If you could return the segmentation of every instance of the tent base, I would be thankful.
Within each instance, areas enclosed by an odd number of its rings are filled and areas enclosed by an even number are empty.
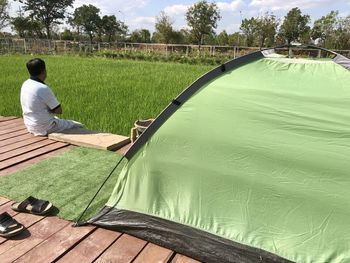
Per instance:
[[[88,221],[88,223],[117,231],[123,232],[140,238],[175,251],[203,262],[233,262],[237,263],[260,262],[275,262],[286,263],[292,262],[266,251],[237,243],[197,229],[184,225],[156,217],[135,212],[108,207],[104,207],[98,215]]]

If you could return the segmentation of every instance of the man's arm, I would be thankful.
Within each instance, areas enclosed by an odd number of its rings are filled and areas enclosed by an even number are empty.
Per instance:
[[[53,109],[50,110],[51,113],[58,114],[62,114],[63,111],[61,105],[59,105]]]

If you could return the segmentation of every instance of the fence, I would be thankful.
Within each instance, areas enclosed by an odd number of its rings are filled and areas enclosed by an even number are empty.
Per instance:
[[[56,40],[30,39],[23,39],[8,38],[4,39],[0,39],[0,54],[10,54],[14,53],[25,54],[69,54],[101,52],[141,52],[163,54],[166,56],[174,54],[180,54],[186,56],[198,56],[199,54],[203,55],[219,57],[222,56],[226,56],[234,58],[250,53],[260,49],[257,47],[219,46],[203,45],[199,46],[195,45],[169,44],[141,43],[128,43],[120,42],[116,43],[94,42],[93,43],[87,42],[68,41]],[[312,56],[323,56],[321,51],[306,49],[302,51],[297,51],[298,54]],[[345,56],[350,58],[350,50],[334,50],[337,52]]]

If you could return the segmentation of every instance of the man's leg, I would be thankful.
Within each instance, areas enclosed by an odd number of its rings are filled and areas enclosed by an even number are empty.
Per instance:
[[[69,129],[82,127],[84,126],[79,122],[76,121],[63,119],[55,118],[51,128],[49,129],[47,133],[61,132]]]

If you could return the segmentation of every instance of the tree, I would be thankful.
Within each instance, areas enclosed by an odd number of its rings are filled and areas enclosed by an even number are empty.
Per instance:
[[[240,29],[244,35],[246,40],[246,45],[249,47],[253,46],[254,44],[257,31],[257,20],[253,17],[251,18],[242,20],[241,24]]]
[[[6,26],[8,26],[7,25],[9,18],[8,11],[8,7],[9,5],[7,0],[0,0],[0,30]]]
[[[151,41],[151,34],[149,30],[145,29],[140,29],[142,30],[136,30],[131,33],[130,37],[130,41],[136,43],[150,43]]]
[[[60,35],[61,40],[74,40],[74,36],[72,32],[69,29],[65,28],[63,32]]]
[[[274,41],[277,29],[279,23],[276,18],[273,14],[265,13],[266,14],[257,18],[256,19],[256,34],[258,39],[259,45],[260,48],[264,47],[266,42],[267,46],[272,46],[274,43]]]
[[[336,31],[338,28],[339,20],[338,15],[338,11],[331,11],[330,13],[325,16],[323,16],[319,19],[314,22],[314,24],[313,28],[311,32],[311,36],[313,40],[320,39],[322,42],[324,47],[326,47],[333,48],[336,43]]]
[[[229,34],[228,45],[233,46],[243,46],[244,44],[244,35],[240,34],[242,33],[236,32],[234,33],[230,35]]]
[[[338,28],[336,32],[336,43],[334,47],[334,48],[339,49],[350,49],[350,16],[348,16],[344,18],[340,18],[338,24]]]
[[[216,39],[217,40],[217,44],[220,45],[225,46],[223,45],[228,45],[229,41],[229,37],[226,31],[225,30],[220,33],[218,35]]]
[[[191,28],[191,33],[193,38],[199,45],[202,44],[204,35],[210,35],[214,34],[214,30],[217,26],[217,22],[221,19],[218,7],[214,2],[209,4],[206,0],[202,0],[190,7],[189,8],[186,13],[186,18],[188,26]]]
[[[46,31],[47,38],[50,39],[51,37],[51,30],[53,25],[57,25],[63,23],[61,22],[66,16],[66,9],[71,6],[72,6],[73,0],[55,0],[57,1],[49,0],[19,0],[19,2],[24,4],[24,10],[30,12],[30,16],[35,20],[41,23],[45,27]]]
[[[115,36],[119,33],[120,34],[125,34],[127,30],[127,29],[123,22],[117,20],[116,16],[114,15],[108,16],[106,15],[102,17],[101,24],[103,34],[104,34],[107,36],[108,42],[111,42]]]
[[[308,25],[310,21],[310,16],[308,15],[302,15],[301,10],[297,7],[290,10],[285,17],[283,22],[280,28],[279,34],[288,44],[289,45],[294,41],[301,41],[303,35],[310,31],[310,27]]]
[[[11,22],[12,28],[18,35],[19,36],[23,38],[26,37],[37,37],[41,38],[44,34],[43,33],[43,27],[40,22],[36,21],[31,17],[27,16],[26,18],[20,8],[17,15],[19,16],[11,18]]]
[[[92,42],[94,34],[98,32],[99,27],[101,23],[101,19],[99,15],[100,9],[92,5],[83,5],[82,7],[76,8],[73,14],[73,16],[70,20],[70,23],[74,25],[74,26],[78,28],[82,28],[89,37],[90,39],[90,43]]]
[[[108,42],[112,42],[111,41],[114,35],[115,37],[117,30],[118,32],[119,23],[118,23],[115,15],[111,15],[111,16],[104,15],[102,18],[101,23],[102,30],[104,34],[108,37]]]
[[[173,37],[174,31],[172,26],[174,22],[171,19],[166,13],[162,11],[158,17],[156,17],[155,32],[153,37],[154,37],[155,42],[167,44],[171,42]]]

